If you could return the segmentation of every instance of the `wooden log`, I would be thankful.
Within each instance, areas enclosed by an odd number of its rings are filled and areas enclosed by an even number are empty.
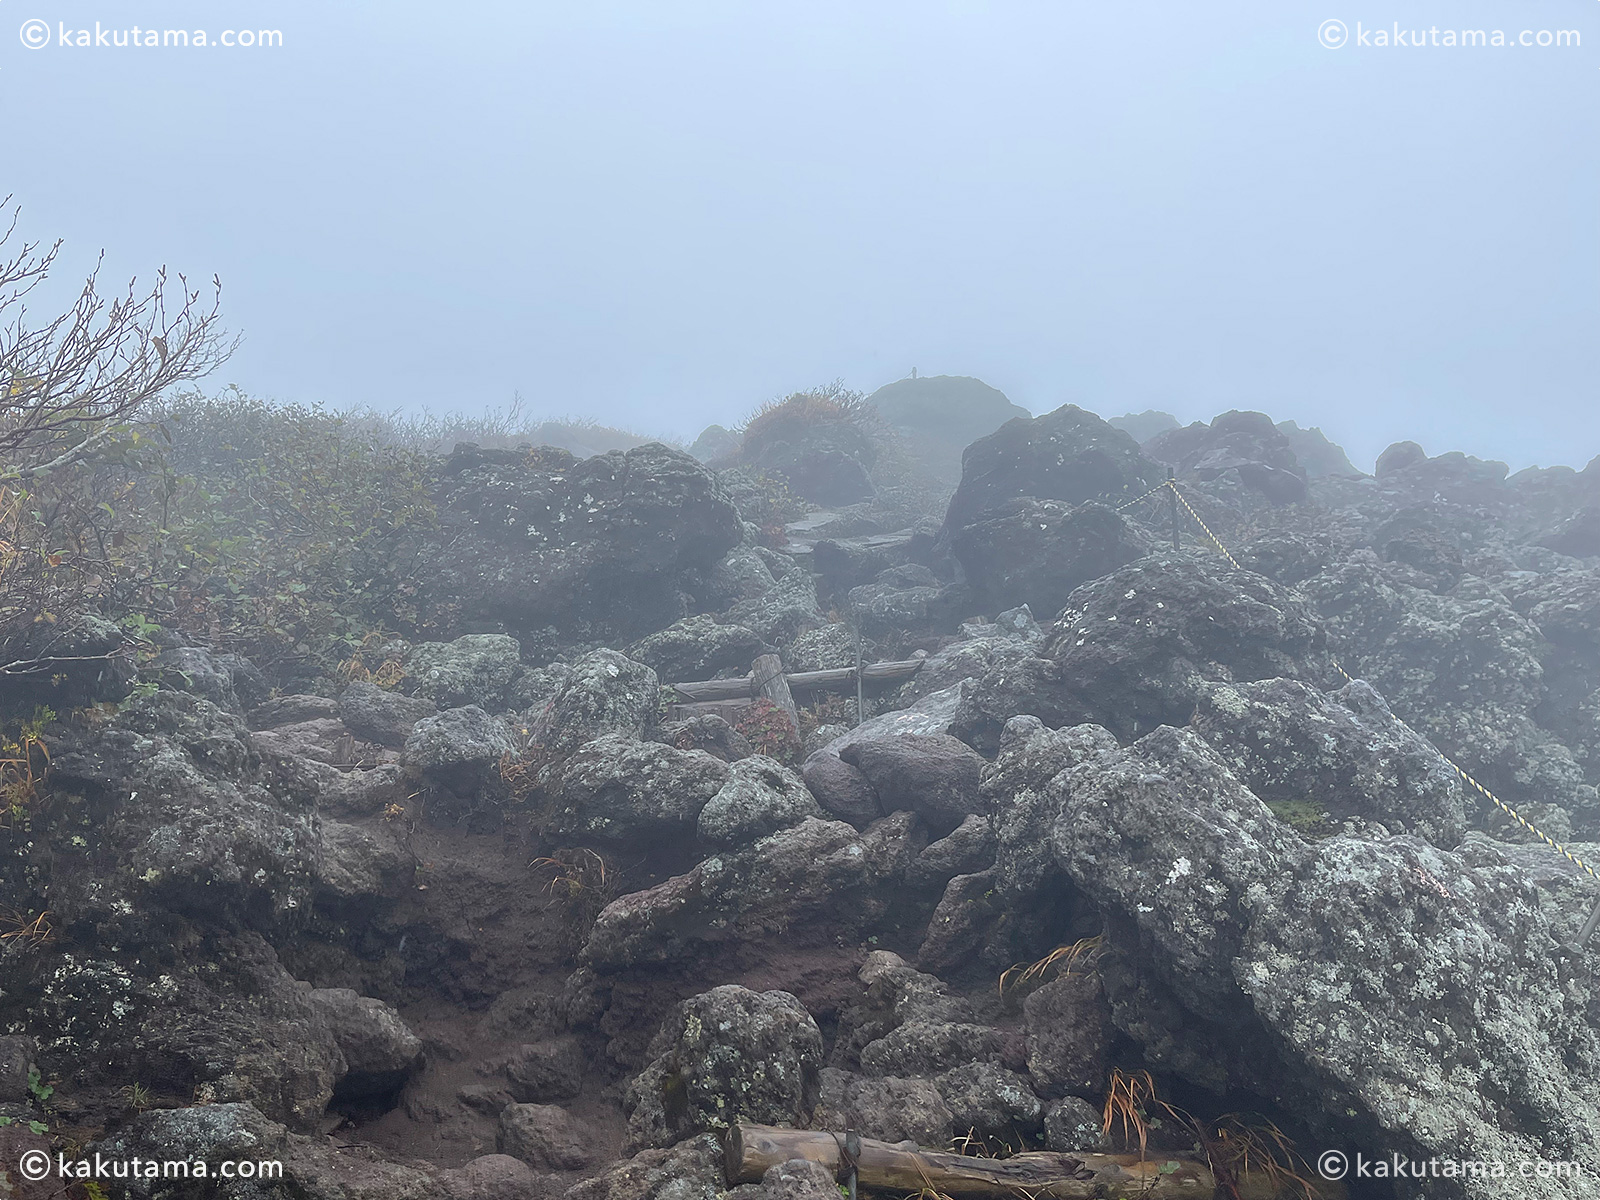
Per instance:
[[[674,703],[670,709],[670,719],[683,719],[706,715],[714,715],[720,717],[731,725],[737,722],[752,702],[750,697],[733,700],[720,700],[686,703]]]
[[[1217,1182],[1206,1164],[1153,1153],[1143,1161],[1136,1155],[1036,1152],[1005,1159],[987,1159],[904,1148],[863,1137],[857,1162],[859,1186],[866,1189],[881,1189],[904,1195],[931,1189],[957,1200],[1015,1200],[1018,1196],[1070,1200],[1213,1200]],[[845,1172],[842,1156],[844,1135],[739,1124],[730,1128],[725,1147],[727,1177],[730,1184],[759,1182],[768,1168],[796,1158],[816,1162],[842,1180]]]
[[[752,664],[752,688],[756,697],[766,699],[785,713],[795,737],[799,739],[799,725],[797,708],[779,656],[774,653],[757,657]]]
[[[689,703],[750,699],[756,694],[753,677],[748,675],[736,678],[678,683],[669,685]],[[791,693],[835,689],[852,689],[855,682],[855,671],[852,667],[792,673],[786,676]],[[886,661],[863,666],[862,679],[869,685],[895,684],[909,679],[921,669],[925,659],[919,658],[901,661]]]

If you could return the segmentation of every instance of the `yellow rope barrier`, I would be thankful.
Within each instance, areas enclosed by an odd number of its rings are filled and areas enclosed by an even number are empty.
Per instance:
[[[1536,838],[1600,883],[1600,872],[1566,846],[1547,835],[1498,797],[1428,739],[1423,739],[1461,779]],[[1171,487],[1178,500],[1193,518],[1217,549],[1235,569],[1243,569],[1233,556],[1184,497],[1174,481],[1168,480],[1161,487]],[[1355,679],[1335,660],[1330,660],[1334,667],[1347,682],[1354,683]],[[1412,733],[1417,732],[1397,714],[1394,718]]]

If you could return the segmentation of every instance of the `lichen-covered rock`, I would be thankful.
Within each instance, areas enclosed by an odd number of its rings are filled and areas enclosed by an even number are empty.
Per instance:
[[[702,808],[698,817],[697,834],[700,840],[713,845],[732,846],[744,844],[812,817],[821,818],[824,814],[804,782],[792,771],[765,755],[752,755],[733,764],[722,787]]]
[[[953,629],[961,612],[967,605],[967,588],[942,584],[927,567],[913,563],[884,570],[873,582],[850,589],[848,596],[849,609],[866,637],[883,641],[894,637],[921,636]]]
[[[652,1062],[628,1087],[625,1104],[629,1114],[630,1142],[637,1148],[669,1145],[701,1131],[725,1129],[734,1122],[805,1125],[820,1095],[823,1049],[821,1035],[809,1013],[792,994],[776,991],[758,993],[736,985],[725,985],[683,1001],[667,1019],[651,1044]]]
[[[996,749],[1005,720],[1020,714],[1035,715],[1051,725],[1101,724],[1127,739],[1161,724],[1186,724],[1206,683],[1301,677],[1318,669],[1324,638],[1321,623],[1308,604],[1264,577],[1207,559],[1165,553],[1145,558],[1074,591],[1055,623],[1042,660],[1031,659],[992,671],[964,701],[951,732],[982,750]]]
[[[1078,1096],[1069,1096],[1063,1099],[1050,1102],[1044,1109],[1043,1120],[1047,1149],[1058,1152],[1084,1152],[1105,1153],[1111,1150],[1110,1140],[1104,1129],[1102,1112]]]
[[[570,674],[536,718],[530,732],[531,740],[552,756],[564,757],[586,743],[611,733],[639,738],[655,720],[660,706],[659,680],[654,670],[613,650],[601,649],[582,656],[570,664]]]
[[[1039,1099],[1030,1088],[1027,1078],[1005,1069],[995,1062],[979,1061],[952,1068],[938,1076],[935,1082],[950,1111],[956,1130],[970,1131],[982,1138],[995,1137],[1016,1145],[1040,1129],[1043,1109]]]
[[[646,1149],[626,1161],[574,1186],[565,1193],[564,1200],[716,1200],[726,1189],[721,1138],[712,1134],[703,1134],[680,1142],[669,1150]]]
[[[1079,888],[1096,897],[1106,920],[1106,948],[1098,964],[1116,1026],[1141,1044],[1147,1061],[1219,1092],[1242,1086],[1286,1106],[1326,1139],[1350,1138],[1415,1159],[1507,1160],[1570,1157],[1600,1170],[1594,1067],[1600,1052],[1592,1024],[1596,1001],[1570,951],[1557,950],[1548,916],[1522,877],[1487,842],[1470,840],[1455,854],[1411,837],[1337,836],[1310,844],[1277,820],[1194,732],[1163,727],[1118,754],[1068,767],[1045,786],[1061,804],[1050,836],[1051,852]],[[1497,1192],[1468,1183],[1455,1194],[1487,1200]],[[1548,1195],[1576,1198],[1581,1192],[1556,1184]]]
[[[724,718],[715,714],[701,714],[665,723],[656,730],[656,739],[679,750],[702,750],[726,762],[731,763],[749,757],[754,751],[747,737],[729,724]]]
[[[626,845],[645,846],[691,834],[702,810],[730,778],[730,766],[701,750],[680,750],[655,742],[646,742],[621,734],[607,734],[583,746],[555,771],[548,789],[552,801],[548,829],[558,837]]]
[[[1302,589],[1320,609],[1346,671],[1373,684],[1396,714],[1554,837],[1600,828],[1600,799],[1571,748],[1561,742],[1560,706],[1543,709],[1548,691],[1542,658],[1554,658],[1537,623],[1517,610],[1505,591],[1468,574],[1445,595],[1393,564],[1382,563],[1369,551],[1360,551],[1302,583]],[[1521,834],[1488,813],[1486,828]],[[1538,608],[1537,589],[1524,585],[1528,611]],[[1541,728],[1538,718],[1547,710],[1556,730]]]
[[[308,990],[307,997],[316,1013],[329,1028],[345,1060],[346,1070],[335,1091],[338,1097],[363,1097],[390,1094],[398,1090],[420,1066],[424,1047],[392,1007],[376,998],[361,996],[349,988],[320,988]]]
[[[515,638],[501,634],[468,634],[449,642],[425,642],[414,647],[406,665],[407,677],[415,693],[433,701],[440,708],[456,708],[471,705],[498,711],[506,707],[508,693],[523,670],[520,644]]]
[[[628,658],[650,666],[663,681],[684,682],[713,678],[725,673],[747,674],[753,660],[769,649],[763,639],[752,630],[742,625],[720,623],[705,614],[685,618],[633,644],[627,651]]]
[[[857,646],[855,631],[845,622],[834,622],[802,633],[785,648],[785,666],[795,672],[848,668],[853,668],[856,662]],[[861,650],[863,661],[871,662],[880,657],[873,642],[864,640]]]
[[[1020,497],[1061,501],[1073,506],[1093,499],[1116,503],[1133,498],[1158,482],[1161,472],[1155,463],[1142,456],[1135,440],[1091,413],[1070,404],[1034,419],[1010,421],[994,433],[973,443],[964,453],[961,482],[950,503],[941,537],[947,537],[958,529]]]
[[[892,1143],[909,1140],[921,1146],[937,1147],[947,1145],[954,1131],[952,1115],[937,1085],[932,1080],[912,1078],[868,1078],[834,1067],[822,1069],[820,1099],[812,1118],[814,1128],[830,1130],[855,1129],[865,1137]]]
[[[447,786],[450,790],[463,793],[479,785],[504,757],[516,752],[516,743],[504,722],[474,705],[447,710],[419,721],[405,742],[402,764],[409,775]]]
[[[935,1076],[953,1068],[975,1062],[999,1060],[1003,1041],[998,1030],[986,1025],[913,1019],[863,1047],[860,1058],[862,1070],[867,1076],[880,1077]]]
[[[514,633],[554,625],[573,637],[641,636],[684,616],[680,594],[687,573],[709,569],[741,540],[738,513],[715,477],[690,456],[656,443],[581,460],[555,447],[496,450],[460,445],[442,465],[438,501],[443,535],[449,540],[423,593],[427,603],[457,605],[462,619],[501,622]]]
[[[754,630],[764,641],[782,648],[790,645],[804,633],[828,624],[818,601],[815,581],[811,573],[789,562],[766,590],[739,600],[728,609],[725,620]]]
[[[438,705],[425,696],[410,697],[380,688],[368,682],[353,683],[341,693],[338,700],[339,717],[346,726],[360,738],[386,746],[403,746],[417,722],[438,712]]]
[[[1027,604],[1001,613],[993,622],[978,620],[962,622],[957,639],[929,656],[913,678],[901,687],[900,697],[911,701],[982,677],[998,667],[1014,664],[1039,653],[1045,638]]]
[[[276,929],[297,923],[308,907],[318,859],[314,781],[288,764],[260,756],[242,718],[190,693],[162,691],[127,704],[108,727],[95,733],[72,732],[57,741],[52,767],[52,784],[104,807],[93,845],[66,847],[74,855],[93,852],[96,870],[62,872],[55,881],[50,906],[60,921],[89,921],[111,940],[162,941],[152,920],[163,908],[189,914],[217,927]]]
[[[1284,818],[1305,826],[1332,825],[1352,818],[1381,823],[1394,831],[1411,832],[1447,848],[1455,845],[1467,830],[1462,788],[1456,775],[1433,747],[1392,715],[1382,697],[1368,684],[1359,680],[1332,694],[1323,694],[1303,683],[1284,679],[1209,686],[1204,689],[1193,723],[1241,781]]]

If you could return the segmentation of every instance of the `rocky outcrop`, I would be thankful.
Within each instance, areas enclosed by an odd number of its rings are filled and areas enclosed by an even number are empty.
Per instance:
[[[1301,677],[1319,663],[1325,634],[1310,605],[1264,577],[1204,558],[1165,554],[1141,560],[1075,591],[1057,619],[1042,655],[992,669],[963,700],[951,732],[982,750],[995,750],[1004,721],[1017,714],[1036,715],[1051,725],[1102,724],[1124,737],[1136,736],[1161,724],[1186,724],[1208,682]]]
[[[1305,471],[1298,460],[1289,436],[1262,413],[1231,411],[1215,418],[1209,425],[1201,422],[1159,434],[1142,445],[1146,455],[1176,468],[1180,479],[1208,482],[1226,478],[1256,492],[1275,504],[1302,502],[1307,496]]]
[[[529,735],[532,743],[554,758],[563,757],[601,736],[612,734],[638,738],[657,720],[661,702],[659,678],[652,669],[617,652],[603,649],[586,654],[573,662],[551,699],[533,716]]]
[[[616,633],[642,635],[664,627],[685,613],[679,595],[688,573],[709,569],[741,539],[737,512],[710,472],[685,453],[654,443],[580,460],[558,449],[496,450],[460,445],[441,466],[438,500],[441,525],[449,542],[425,591],[430,604],[452,606],[462,619],[498,622],[514,633],[554,624],[570,636]]]
[[[691,837],[702,811],[729,780],[730,767],[723,761],[700,750],[678,750],[660,743],[640,741],[621,734],[608,734],[589,742],[554,770],[547,788],[550,799],[549,831],[558,838],[639,847]]]
[[[721,624],[705,614],[684,619],[636,643],[627,650],[628,657],[653,669],[662,681],[681,682],[708,679],[725,673],[747,674],[754,659],[768,650],[767,644],[753,630],[737,624]]]
[[[630,1141],[635,1149],[666,1146],[703,1131],[724,1130],[737,1121],[765,1124],[805,1125],[820,1096],[824,1043],[814,1020],[794,996],[780,991],[757,992],[727,984],[682,1002],[666,1020],[650,1046],[652,1063],[629,1084],[625,1105],[629,1115]]]
[[[1589,988],[1572,989],[1546,915],[1521,878],[1487,842],[1473,841],[1455,855],[1408,836],[1338,836],[1310,843],[1279,821],[1194,732],[1164,728],[1123,749],[1088,757],[1035,728],[1029,754],[1013,743],[1008,771],[1015,785],[1045,774],[1054,755],[1062,770],[1040,788],[1019,791],[1050,797],[1049,853],[1075,886],[1095,897],[1107,919],[1107,949],[1099,965],[1116,1025],[1143,1046],[1147,1059],[1211,1089],[1245,1087],[1293,1109],[1324,1136],[1387,1146],[1406,1156],[1475,1159],[1593,1156],[1599,1115],[1587,1098],[1593,1037]],[[1489,1197],[1495,1192],[1468,1187],[1452,1194]]]

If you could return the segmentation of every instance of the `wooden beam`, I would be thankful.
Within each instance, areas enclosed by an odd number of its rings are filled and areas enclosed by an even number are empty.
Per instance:
[[[689,703],[753,698],[756,693],[753,677],[749,675],[737,678],[678,683],[669,685]],[[855,668],[847,667],[816,671],[790,673],[785,677],[791,692],[854,688]],[[902,661],[886,661],[863,666],[862,677],[867,684],[878,685],[899,683],[911,678],[921,669],[925,659],[918,658]]]
[[[903,1195],[932,1190],[957,1200],[1015,1200],[1018,1196],[1070,1200],[1213,1200],[1218,1185],[1205,1163],[1153,1153],[1143,1160],[1135,1155],[1035,1152],[1004,1159],[989,1159],[910,1149],[863,1137],[857,1163],[859,1186]],[[842,1159],[843,1134],[735,1124],[726,1138],[726,1171],[729,1184],[758,1183],[769,1168],[794,1158],[816,1162],[841,1179],[846,1172]]]
[[[776,653],[757,657],[752,664],[752,689],[756,697],[766,699],[785,713],[795,738],[799,739],[799,725],[797,709],[787,678],[782,669],[781,659]]]

